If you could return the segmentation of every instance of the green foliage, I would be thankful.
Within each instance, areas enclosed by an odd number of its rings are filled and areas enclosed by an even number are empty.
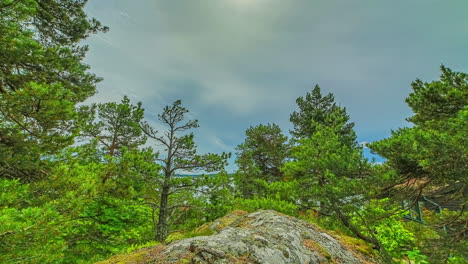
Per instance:
[[[414,250],[414,235],[404,227],[402,220],[405,213],[405,211],[397,207],[393,207],[389,199],[384,199],[380,200],[370,200],[368,204],[356,213],[352,220],[353,224],[357,226],[367,235],[376,237],[380,242],[382,246],[391,257],[400,259],[405,255],[408,250]]]
[[[123,253],[129,253],[136,250],[144,248],[156,246],[160,244],[159,242],[153,241],[149,241],[141,244],[133,244],[129,246],[131,247],[126,248],[125,252]]]
[[[393,132],[391,137],[372,144],[371,148],[380,155],[388,159],[388,163],[397,169],[403,175],[411,177],[428,177],[436,184],[448,184],[461,181],[466,185],[465,168],[467,154],[465,146],[468,144],[466,135],[468,119],[468,109],[466,105],[468,98],[468,78],[466,74],[449,71],[446,67],[441,67],[442,71],[441,80],[427,83],[418,80],[413,83],[413,91],[407,99],[415,114],[409,119],[415,126],[411,128],[404,128]]]
[[[144,204],[142,199],[138,198],[143,188],[131,185],[138,181],[119,184],[120,180],[125,181],[125,177],[120,178],[112,184],[102,185],[101,181],[102,175],[106,173],[108,165],[101,163],[94,158],[96,150],[92,151],[90,144],[71,149],[57,157],[62,161],[54,167],[47,179],[30,184],[23,184],[15,180],[2,180],[0,186],[3,190],[0,202],[0,217],[3,223],[8,223],[1,226],[2,241],[0,248],[2,262],[37,263],[87,263],[105,258],[112,254],[123,251],[132,244],[144,244],[152,238],[151,209]],[[140,166],[129,166],[132,160],[127,158],[130,154],[124,153],[125,164],[131,168],[124,171],[136,173],[133,168]],[[134,152],[132,157],[137,156]]]
[[[261,180],[257,182],[262,185],[262,189],[265,190],[265,197],[278,200],[288,201],[295,204],[299,197],[298,188],[299,190],[299,183],[296,181],[285,181],[268,183]]]
[[[387,164],[392,167],[399,173],[400,177],[396,183],[409,182],[419,179],[426,184],[409,188],[400,196],[417,199],[421,193],[432,195],[443,189],[451,189],[448,193],[444,194],[443,201],[457,201],[460,212],[453,212],[456,217],[450,214],[439,214],[440,220],[433,226],[439,234],[439,239],[429,239],[425,244],[439,245],[435,247],[420,248],[424,253],[430,255],[433,263],[444,262],[448,261],[450,255],[466,257],[466,243],[464,237],[466,233],[466,225],[462,223],[467,219],[465,211],[468,200],[466,189],[468,182],[466,175],[467,154],[468,108],[468,75],[464,73],[454,72],[442,65],[440,80],[427,83],[417,80],[413,84],[413,91],[406,100],[415,114],[408,119],[415,125],[410,128],[403,128],[392,132],[391,137],[374,143],[370,146],[375,152],[387,159]],[[446,235],[444,230],[440,228],[444,223],[448,225]],[[445,245],[448,240],[451,244],[449,249]]]
[[[89,65],[82,63],[88,47],[78,47],[78,42],[94,32],[107,30],[94,19],[89,19],[83,10],[86,1],[27,0],[25,1],[2,1],[0,8],[0,149],[0,177],[19,178],[25,181],[32,181],[44,176],[44,171],[50,164],[46,158],[61,151],[65,147],[73,143],[73,139],[77,134],[75,105],[95,93],[95,85],[100,79],[88,72]]]
[[[468,246],[468,243],[465,238],[460,240],[459,236],[463,234],[459,227],[465,223],[468,217],[468,213],[465,212],[464,214],[459,211],[450,211],[445,208],[442,212],[424,211],[424,220],[426,224],[422,225],[418,223],[410,222],[406,223],[405,227],[415,235],[415,242],[423,254],[427,255],[430,263],[458,263],[464,263],[468,257],[465,250]],[[450,219],[451,223],[447,223],[448,219]]]
[[[223,171],[219,173],[211,176],[207,176],[201,184],[203,186],[209,190],[208,192],[201,192],[199,195],[203,205],[203,210],[202,214],[207,222],[212,221],[225,215],[233,210],[233,206],[235,202],[235,195],[236,189],[234,185],[232,184],[234,180],[233,175]]]
[[[202,170],[208,172],[221,171],[227,163],[230,153],[222,153],[221,155],[210,153],[201,155],[197,153],[197,148],[194,141],[194,135],[192,132],[187,134],[179,134],[198,127],[198,120],[190,120],[186,122],[184,120],[188,110],[181,105],[181,101],[177,100],[170,106],[164,107],[163,113],[158,116],[159,120],[167,127],[166,133],[159,133],[146,122],[142,122],[140,126],[145,135],[152,139],[158,144],[163,146],[165,155],[161,158],[156,159],[161,166],[164,175],[154,175],[157,185],[153,187],[158,190],[156,197],[150,197],[149,199],[153,207],[153,214],[157,214],[157,225],[155,222],[155,239],[158,241],[165,241],[169,233],[169,216],[179,208],[188,206],[187,201],[187,193],[199,186],[197,179],[186,177],[176,177],[177,172],[182,170],[189,173]]]
[[[167,238],[165,242],[169,243],[173,241],[200,236],[209,236],[215,233],[215,231],[209,228],[205,228],[201,229],[200,228],[196,228],[196,229],[190,231],[180,232],[175,232],[170,234]]]
[[[117,170],[121,169],[120,163],[124,160],[123,154],[126,153],[126,158],[130,158],[128,153],[139,153],[138,148],[146,142],[146,138],[143,134],[139,124],[143,120],[144,110],[139,102],[136,106],[131,104],[129,98],[125,96],[119,104],[113,102],[88,106],[81,106],[80,113],[82,117],[81,124],[81,136],[86,139],[92,140],[93,143],[99,144],[101,153],[100,153],[107,162],[109,166],[107,171],[102,180],[103,184],[112,178],[119,176]],[[121,176],[127,173],[120,173]]]
[[[87,138],[96,139],[103,148],[103,153],[112,156],[117,155],[121,155],[122,148],[126,148],[129,150],[133,150],[146,142],[146,138],[143,134],[140,128],[140,122],[142,122],[144,111],[139,102],[136,106],[131,104],[129,98],[125,96],[119,104],[113,102],[88,106],[84,106],[80,108],[81,115],[86,117],[82,122],[82,136]]]
[[[287,178],[297,180],[299,190],[301,206],[307,208],[322,208],[322,210],[340,210],[344,209],[346,205],[353,205],[356,209],[361,204],[360,200],[363,198],[359,195],[364,191],[365,176],[367,172],[368,165],[362,154],[358,149],[352,148],[342,143],[338,135],[333,128],[317,124],[316,131],[310,138],[300,139],[297,146],[294,146],[291,151],[292,161],[285,164],[284,171]]]
[[[152,229],[151,218],[151,211],[148,207],[138,203],[130,204],[128,200],[109,198],[100,199],[88,204],[80,215],[81,220],[75,228],[71,230],[73,236],[79,236],[82,243],[86,241],[90,244],[93,244],[93,251],[99,252],[104,256],[124,250],[128,245],[145,243],[152,238],[151,233]],[[87,237],[90,233],[93,236]],[[102,241],[107,241],[107,243],[102,243]]]
[[[69,242],[65,251],[64,259],[69,262],[94,261],[102,259],[108,256],[125,250],[129,245],[146,243],[152,238],[151,209],[145,205],[141,197],[144,190],[141,186],[141,181],[137,180],[140,175],[136,169],[142,165],[135,162],[130,165],[136,156],[145,157],[140,152],[123,152],[122,162],[126,165],[118,164],[116,171],[125,175],[114,180],[105,185],[101,183],[102,178],[108,171],[109,165],[98,161],[92,162],[94,155],[88,144],[75,148],[71,156],[63,155],[66,162],[61,166],[57,167],[55,173],[40,187],[45,190],[56,190],[43,199],[54,199],[63,214],[68,217],[70,226],[64,229],[66,240]],[[129,181],[132,175],[134,177],[133,181]]]
[[[379,240],[386,251],[392,254],[396,254],[399,258],[401,248],[404,247],[413,241],[413,234],[407,231],[403,226],[401,222],[401,214],[398,219],[394,218],[385,218],[385,220],[377,224],[374,224],[373,229],[375,230],[376,236]]]
[[[252,199],[237,199],[233,209],[244,210],[249,212],[253,212],[260,209],[267,210],[274,210],[285,214],[292,215],[292,216],[297,215],[297,209],[298,207],[290,202],[272,198],[254,198]]]
[[[468,74],[460,72],[454,72],[448,68],[442,65],[440,68],[441,72],[440,80],[426,83],[418,79],[412,83],[413,92],[409,96],[406,101],[415,114],[408,120],[417,125],[435,125],[436,128],[443,124],[437,121],[447,120],[457,115],[459,111],[466,109],[466,105],[468,101]]]
[[[427,256],[423,255],[422,255],[420,251],[416,249],[417,250],[406,251],[406,255],[409,260],[413,263],[420,264],[427,264],[430,262],[427,262]]]
[[[237,184],[240,188],[241,193],[244,198],[250,198],[256,195],[259,196],[263,195],[262,190],[258,189],[259,185],[254,182],[260,179],[269,183],[277,181],[281,181],[283,177],[281,169],[288,155],[290,146],[287,142],[287,137],[283,135],[278,125],[274,124],[261,125],[247,129],[245,142],[236,147],[237,153],[236,162],[239,168],[236,174],[236,178]]]
[[[235,173],[235,182],[238,187],[241,196],[245,198],[251,198],[257,195],[261,195],[262,190],[260,188],[258,184],[258,180],[262,178],[260,169],[256,166],[252,157],[252,153],[246,152],[237,154],[236,162],[238,165],[238,169]]]
[[[467,262],[467,259],[463,257],[455,256],[449,256],[448,260],[447,258],[447,263],[450,264],[463,264]]]
[[[0,262],[5,263],[47,263],[58,262],[63,256],[63,250],[66,246],[64,235],[60,226],[65,220],[57,210],[53,202],[49,202],[40,207],[38,206],[28,206],[33,197],[31,197],[29,185],[22,184],[15,180],[0,179],[0,187],[2,190],[2,194],[0,198],[0,231]]]
[[[289,117],[294,127],[291,133],[294,137],[291,144],[276,123],[247,128],[245,141],[237,147],[237,173],[229,174],[223,170],[231,154],[199,154],[191,130],[198,127],[198,120],[185,120],[188,110],[178,101],[164,108],[158,117],[167,130],[158,132],[143,120],[144,110],[140,102],[134,106],[126,96],[118,103],[106,103],[75,107],[96,92],[95,85],[101,79],[88,72],[89,66],[83,63],[87,48],[78,44],[90,34],[106,30],[98,21],[88,18],[83,10],[87,1],[30,0],[8,1],[0,3],[0,190],[0,263],[90,263],[120,252],[126,252],[174,240],[214,233],[206,224],[236,209],[251,211],[268,209],[307,219],[366,241],[364,248],[369,251],[368,243],[380,250],[389,262],[430,263],[466,263],[467,255],[466,224],[468,219],[466,189],[468,182],[466,175],[468,116],[468,75],[441,66],[441,80],[428,83],[417,80],[413,83],[413,91],[406,100],[415,114],[408,119],[414,126],[393,131],[391,137],[372,144],[371,149],[388,160],[382,165],[370,165],[357,145],[355,132],[344,107],[337,105],[332,94],[323,95],[318,86],[296,101],[299,109]],[[456,209],[437,212],[424,212],[424,225],[403,221],[404,210],[400,208],[401,199],[421,198],[443,188],[450,190],[443,195],[445,199],[458,201]],[[143,147],[148,137],[162,149],[161,154]],[[215,172],[220,173],[193,177],[181,177],[177,173]],[[402,183],[423,182],[420,186],[402,189]],[[71,146],[78,135],[84,144]]]
[[[343,143],[351,147],[356,147],[356,136],[353,128],[355,123],[349,122],[349,117],[346,113],[346,109],[337,105],[334,100],[334,95],[330,93],[326,95],[322,95],[320,87],[316,85],[313,90],[304,97],[300,97],[296,100],[299,110],[294,112],[290,115],[290,120],[294,127],[291,133],[296,139],[308,138],[318,131],[316,125],[320,125],[328,127],[334,127],[342,142]]]
[[[295,137],[295,143],[290,152],[291,160],[284,165],[283,170],[287,179],[297,181],[298,203],[302,209],[313,209],[319,211],[323,215],[333,216],[355,232],[360,233],[357,229],[350,227],[350,215],[361,207],[370,194],[372,189],[370,183],[372,178],[370,166],[362,154],[362,150],[357,147],[356,136],[353,128],[354,124],[349,122],[349,117],[346,113],[346,109],[336,105],[333,94],[323,96],[317,85],[311,93],[307,93],[305,98],[301,97],[296,100],[300,111],[292,113],[290,119],[294,126],[292,133]]]
[[[347,227],[343,225],[337,217],[331,215],[329,216],[318,213],[318,211],[314,210],[301,210],[299,216],[302,219],[309,222],[314,224],[326,230],[332,231],[349,236],[355,236]]]

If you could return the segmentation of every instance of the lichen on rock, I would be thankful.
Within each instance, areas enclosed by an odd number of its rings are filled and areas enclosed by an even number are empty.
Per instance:
[[[371,257],[354,250],[352,245],[347,245],[333,235],[328,234],[310,223],[272,211],[266,210],[249,214],[241,211],[236,211],[213,222],[208,227],[216,231],[214,235],[188,238],[173,242],[167,245],[161,245],[136,251],[127,255],[115,256],[100,264],[115,264],[119,263],[132,264],[155,263],[191,263],[196,264],[261,263],[273,264],[294,263],[301,264],[328,263],[355,264],[362,263],[377,263]],[[131,258],[132,254],[135,258]]]

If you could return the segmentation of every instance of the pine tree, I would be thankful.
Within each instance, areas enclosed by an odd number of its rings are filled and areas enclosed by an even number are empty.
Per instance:
[[[121,154],[120,150],[124,147],[128,149],[134,149],[146,142],[146,138],[141,129],[140,123],[143,119],[144,111],[140,102],[136,105],[132,105],[128,97],[124,96],[120,103],[110,102],[111,103],[94,104],[90,106],[84,106],[80,108],[80,114],[87,117],[81,121],[82,123],[82,129],[81,136],[90,139],[96,139],[101,146],[102,150],[105,155],[114,156]]]
[[[194,134],[190,133],[181,135],[179,134],[198,127],[198,120],[190,120],[183,124],[184,119],[188,110],[181,106],[181,101],[177,100],[170,106],[165,107],[162,114],[158,115],[160,121],[167,126],[167,131],[160,133],[152,128],[148,123],[142,122],[142,128],[144,133],[158,144],[162,145],[164,149],[162,157],[156,159],[162,166],[163,175],[159,180],[159,184],[158,188],[159,192],[158,219],[155,225],[155,239],[158,241],[164,241],[167,237],[169,233],[169,217],[172,211],[182,206],[178,204],[172,204],[170,199],[179,192],[189,189],[193,189],[196,185],[191,177],[177,177],[176,172],[183,171],[187,173],[198,171],[207,171],[205,172],[219,171],[223,169],[230,155],[225,153],[219,155],[210,153],[202,155],[197,154],[196,146],[194,142]]]
[[[460,204],[458,212],[440,214],[434,225],[439,227],[445,225],[447,233],[437,228],[440,238],[428,242],[428,246],[423,252],[439,263],[444,262],[449,255],[455,257],[468,259],[466,252],[466,239],[468,215],[466,211],[468,204],[467,188],[468,184],[467,172],[468,154],[467,148],[468,144],[468,73],[454,72],[442,65],[440,80],[427,83],[417,79],[412,85],[413,91],[406,100],[415,114],[407,120],[413,123],[412,127],[402,128],[392,132],[392,136],[372,144],[369,147],[378,154],[387,159],[386,163],[397,171],[400,177],[393,185],[397,186],[402,183],[415,182],[425,182],[413,188],[408,188],[401,194],[406,200],[419,199],[423,193],[429,195],[433,190],[452,189],[442,198],[447,201],[456,201]],[[433,251],[434,245],[440,250]],[[395,189],[399,192],[404,191],[400,189]]]
[[[110,164],[115,157],[122,157],[123,151],[133,151],[146,142],[146,137],[141,130],[140,123],[143,120],[144,110],[139,102],[136,106],[131,104],[128,97],[126,95],[119,104],[114,102],[99,104],[94,104],[90,106],[84,106],[80,108],[80,114],[84,117],[81,121],[82,123],[81,127],[82,129],[81,136],[88,139],[97,141],[103,156],[107,156]],[[104,184],[111,176],[110,170],[103,179]]]
[[[332,217],[351,231],[358,237],[372,244],[377,248],[381,249],[381,244],[375,237],[367,235],[351,221],[356,212],[362,208],[371,197],[373,182],[375,178],[371,177],[369,164],[362,154],[362,150],[349,146],[342,142],[337,127],[325,126],[319,123],[314,123],[315,132],[311,137],[299,139],[297,143],[291,150],[291,161],[287,162],[283,168],[287,181],[297,181],[299,198],[298,203],[302,209],[311,209],[317,212],[322,216]]]
[[[244,198],[251,198],[255,195],[260,195],[260,191],[258,188],[256,181],[263,180],[267,183],[277,182],[282,180],[283,176],[281,169],[288,155],[290,145],[287,141],[287,137],[283,135],[279,126],[275,124],[270,124],[266,125],[260,125],[247,129],[245,142],[237,146],[237,157],[236,162],[239,168],[236,174],[237,181]]]
[[[0,177],[19,178],[26,181],[34,180],[45,174],[44,167],[49,162],[47,157],[56,153],[72,143],[77,131],[74,120],[76,116],[75,105],[95,93],[95,84],[101,79],[88,72],[89,66],[82,62],[88,47],[79,45],[79,41],[85,39],[89,34],[108,30],[94,19],[89,19],[83,10],[87,1],[75,0],[27,0],[23,1],[3,1],[0,5]]]
[[[313,135],[317,130],[316,126],[319,124],[331,127],[336,127],[336,124],[342,123],[341,127],[337,127],[340,140],[344,143],[350,146],[356,147],[356,136],[353,129],[354,123],[349,121],[349,117],[346,112],[346,108],[338,106],[335,102],[334,95],[330,93],[326,95],[322,95],[320,87],[316,85],[313,90],[304,97],[300,97],[296,100],[299,110],[293,112],[290,116],[290,120],[294,127],[290,132],[296,139],[307,138]]]

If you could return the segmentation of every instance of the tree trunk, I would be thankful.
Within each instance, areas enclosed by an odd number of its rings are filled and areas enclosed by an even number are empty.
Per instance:
[[[112,142],[112,144],[109,149],[109,156],[114,157],[115,153],[116,146],[115,145],[115,135]],[[111,176],[111,171],[108,169],[105,176],[102,180],[102,182],[104,185]],[[109,165],[110,168],[112,163],[112,158],[108,165]]]
[[[350,229],[356,236],[365,241],[372,244],[378,250],[382,249],[381,248],[381,245],[379,241],[376,239],[372,237],[369,237],[363,234],[354,226],[350,223],[348,217],[339,211],[335,211],[339,219],[342,224]]]
[[[156,241],[160,242],[164,242],[168,235],[168,221],[167,223],[168,217],[168,204],[169,190],[170,190],[169,186],[165,184],[163,187],[161,195],[160,208],[158,220],[158,223],[156,227],[156,235],[155,237]]]

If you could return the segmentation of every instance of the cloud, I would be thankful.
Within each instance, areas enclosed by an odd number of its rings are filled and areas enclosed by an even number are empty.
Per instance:
[[[410,93],[410,82],[417,78],[428,80],[437,79],[439,65],[443,63],[462,71],[467,71],[468,19],[465,13],[468,7],[468,2],[463,0],[446,1],[400,0],[388,2],[365,0],[358,1],[262,0],[208,0],[188,1],[144,0],[139,1],[109,0],[105,1],[90,1],[86,11],[110,27],[109,33],[94,36],[89,39],[90,51],[86,60],[92,67],[92,71],[105,78],[98,86],[99,93],[89,101],[118,101],[125,93],[134,100],[142,101],[148,113],[153,115],[160,112],[163,106],[179,98],[201,123],[199,143],[205,151],[220,152],[243,141],[244,132],[247,127],[260,123],[277,122],[287,131],[289,114],[295,109],[295,98],[304,95],[318,82],[324,91],[334,93],[337,101],[347,108],[361,141],[373,141],[389,135],[389,130],[406,125],[403,119],[411,114],[403,99]],[[226,145],[215,143],[211,138],[217,138]],[[157,123],[153,116],[151,122]]]

